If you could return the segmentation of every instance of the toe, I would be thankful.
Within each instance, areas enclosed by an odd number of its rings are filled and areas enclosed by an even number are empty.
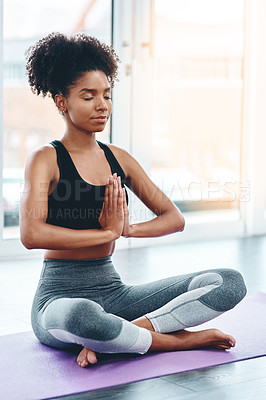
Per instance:
[[[87,359],[90,364],[94,364],[97,363],[97,359],[96,355],[94,351],[89,349],[87,355]]]
[[[83,362],[84,361],[88,362],[87,361],[87,357],[88,349],[84,348],[83,348],[81,352],[79,354],[77,358],[77,362],[81,367],[81,365]]]
[[[84,360],[80,363],[80,366],[84,368],[88,366],[88,361]]]
[[[230,335],[228,335],[228,337],[229,341],[228,339],[230,345],[232,346],[230,347],[235,347],[236,343],[236,341],[234,337]]]

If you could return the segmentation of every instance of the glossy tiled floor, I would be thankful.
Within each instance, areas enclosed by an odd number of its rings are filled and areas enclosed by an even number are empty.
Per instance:
[[[168,276],[210,268],[214,268],[227,266],[239,270],[244,276],[248,289],[248,294],[253,294],[258,291],[266,291],[266,237],[248,238],[218,241],[200,242],[143,248],[117,251],[113,257],[114,264],[124,280],[130,284],[142,283]],[[111,399],[131,400],[202,399],[222,400],[231,399],[266,399],[266,357],[241,362],[177,374],[102,390],[65,397],[69,399]],[[38,280],[43,261],[39,258],[29,258],[24,260],[0,261],[0,335],[2,335],[30,330],[30,313],[31,303]]]

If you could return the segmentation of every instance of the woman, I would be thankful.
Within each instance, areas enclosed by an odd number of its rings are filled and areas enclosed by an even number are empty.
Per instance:
[[[44,344],[65,350],[77,344],[83,347],[77,359],[79,365],[85,368],[88,364],[97,362],[96,352],[109,353],[143,353],[156,350],[177,350],[203,348],[229,349],[235,345],[235,338],[216,329],[193,332],[184,329],[209,320],[234,307],[247,294],[242,276],[236,271],[229,269],[211,270],[168,278],[156,282],[135,286],[123,284],[110,259],[119,236],[132,237],[150,237],[160,236],[184,230],[184,219],[179,210],[161,190],[155,186],[135,159],[125,151],[114,145],[106,145],[96,140],[96,134],[104,129],[112,111],[111,92],[117,73],[118,58],[113,49],[91,37],[81,34],[70,37],[57,33],[49,35],[30,48],[27,55],[27,69],[30,86],[35,93],[52,97],[66,124],[66,129],[60,141],[56,140],[38,149],[29,157],[25,172],[25,188],[21,203],[21,241],[27,249],[40,248],[45,249],[44,264],[32,308],[32,325],[36,336]],[[156,216],[152,221],[130,225],[125,185],[129,187]]]

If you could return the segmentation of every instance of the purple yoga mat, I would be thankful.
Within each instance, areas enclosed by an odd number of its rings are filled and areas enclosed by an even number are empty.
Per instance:
[[[112,355],[102,359],[95,365],[85,369],[80,368],[75,361],[76,355],[72,353],[56,350],[41,344],[31,332],[22,333],[0,337],[0,398],[7,400],[21,400],[42,399],[73,394],[132,382],[185,371],[243,360],[266,355],[266,294],[260,292],[254,296],[246,298],[232,310],[199,327],[204,329],[215,327],[233,335],[237,341],[237,346],[229,351],[211,350],[196,350],[161,353],[152,353],[143,356],[133,355]]]

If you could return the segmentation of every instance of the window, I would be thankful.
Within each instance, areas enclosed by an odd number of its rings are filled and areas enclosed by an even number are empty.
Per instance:
[[[87,0],[63,1],[41,0],[37,2],[33,0],[4,0],[3,5],[4,26],[3,89],[3,170],[2,176],[3,184],[3,205],[4,221],[3,238],[17,238],[19,234],[19,206],[20,196],[23,185],[23,174],[26,160],[30,152],[54,139],[58,139],[62,136],[64,129],[64,122],[50,98],[37,97],[30,90],[25,73],[25,52],[28,47],[47,34],[54,31],[69,34],[77,32],[85,32],[98,38],[107,43],[111,43],[112,0]],[[108,141],[110,136],[110,125],[101,135],[100,140]]]
[[[233,215],[239,218],[239,190],[248,183],[241,182],[240,171],[241,161],[243,84],[244,18],[244,1],[216,0],[189,0],[185,2],[177,0],[154,0],[152,64],[153,75],[152,84],[153,102],[152,106],[151,147],[151,174],[154,180],[158,182],[183,212],[198,212],[216,210],[234,211]]]

